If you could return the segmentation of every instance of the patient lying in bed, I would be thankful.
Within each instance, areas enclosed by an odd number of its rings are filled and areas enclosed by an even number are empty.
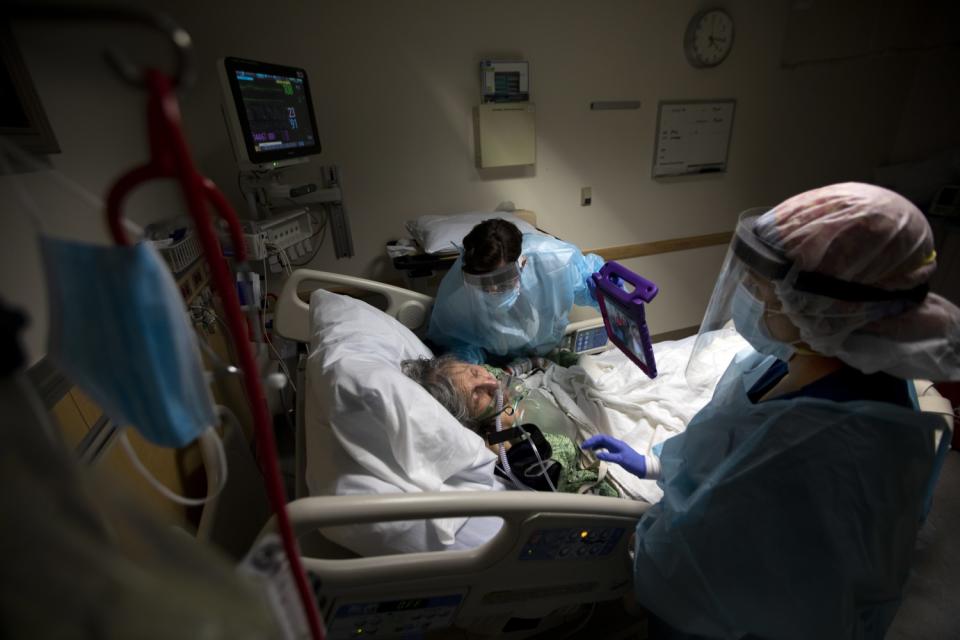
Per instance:
[[[619,497],[622,493],[604,479],[606,466],[580,450],[574,437],[580,430],[574,420],[558,408],[551,394],[543,389],[527,389],[523,381],[498,368],[461,362],[450,355],[432,359],[422,358],[402,362],[402,371],[422,386],[465,426],[484,438],[491,450],[501,455],[497,473],[510,487]]]
[[[311,294],[311,347],[306,364],[302,418],[304,487],[311,495],[374,495],[445,491],[499,491],[507,488],[495,475],[496,457],[475,432],[465,428],[434,396],[401,371],[400,362],[435,357],[413,333],[394,318],[361,301],[320,289]],[[526,387],[549,395],[569,421],[521,418],[579,442],[600,432],[623,440],[641,453],[684,429],[690,418],[708,401],[714,388],[691,389],[684,380],[683,369],[689,358],[693,338],[682,341],[655,344],[660,374],[652,380],[617,350],[582,358],[577,367],[552,366],[523,378]],[[361,555],[431,550],[473,548],[491,539],[502,523],[495,517],[461,517],[351,525],[323,535]],[[663,495],[655,481],[640,479],[612,464],[605,479],[627,497],[654,503]],[[715,344],[716,378],[723,372],[734,353],[745,344],[736,334]]]

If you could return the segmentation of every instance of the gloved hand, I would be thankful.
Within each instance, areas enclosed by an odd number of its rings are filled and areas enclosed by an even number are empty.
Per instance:
[[[586,284],[590,298],[594,301],[597,302],[596,284],[592,276],[588,276],[586,279]]]
[[[618,464],[626,470],[639,478],[644,479],[647,475],[647,464],[646,457],[638,453],[623,441],[604,434],[590,437],[580,445],[583,450],[595,451],[596,457],[601,460]]]
[[[590,296],[595,302],[597,299],[596,284],[592,277],[588,277],[586,282]],[[614,284],[626,292],[627,288],[624,280],[615,274],[610,274],[609,280]]]

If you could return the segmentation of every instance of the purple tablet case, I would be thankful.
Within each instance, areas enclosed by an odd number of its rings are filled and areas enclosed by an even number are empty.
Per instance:
[[[631,271],[614,261],[608,261],[599,272],[591,275],[596,286],[597,299],[603,318],[606,331],[611,341],[647,375],[651,378],[656,377],[657,373],[652,345],[645,317],[644,304],[653,300],[659,290],[656,284]],[[634,289],[628,292],[621,285],[621,281],[629,283]]]

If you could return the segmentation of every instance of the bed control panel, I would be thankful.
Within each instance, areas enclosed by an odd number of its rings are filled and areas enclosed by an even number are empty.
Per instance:
[[[534,531],[521,551],[519,560],[574,560],[593,559],[609,555],[615,549],[625,530],[618,527],[602,528],[585,527],[581,528],[546,529]]]
[[[328,622],[328,637],[332,640],[367,637],[421,637],[426,632],[447,628],[453,625],[456,612],[464,597],[463,593],[388,600],[384,601],[339,602],[334,605],[332,618]]]
[[[605,327],[603,325],[596,327],[580,329],[565,335],[559,348],[579,354],[590,353],[594,353],[605,350],[608,342],[608,338]]]

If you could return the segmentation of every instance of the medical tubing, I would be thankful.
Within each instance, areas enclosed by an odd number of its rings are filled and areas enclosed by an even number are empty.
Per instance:
[[[501,419],[503,408],[503,393],[502,388],[498,387],[496,394],[496,406],[495,423],[497,432],[501,432],[503,428]],[[498,446],[498,453],[503,469],[508,476],[516,482],[511,470],[506,454],[505,444],[502,441]]]
[[[531,447],[538,461],[538,465],[542,474],[543,474],[552,492],[557,492],[558,490],[549,475],[548,470],[549,468],[543,460],[534,441],[530,438]],[[527,434],[527,433],[523,428],[521,424],[518,427],[522,433]]]
[[[158,480],[147,468],[139,458],[128,439],[125,429],[121,429],[118,435],[120,441],[132,465],[151,486],[169,500],[188,507],[201,506],[218,496],[226,485],[228,470],[223,443],[218,434],[215,438],[218,463],[222,472],[221,480],[217,487],[211,491],[208,487],[208,494],[203,498],[191,498],[177,494]]]
[[[277,525],[313,640],[325,640],[326,636],[313,594],[307,580],[287,512],[285,492],[278,465],[276,444],[261,382],[248,340],[248,327],[242,314],[235,285],[223,256],[204,198],[213,192],[195,168],[180,125],[179,110],[170,80],[157,70],[149,69],[144,72],[149,96],[148,111],[150,130],[151,150],[179,182],[206,259],[210,267],[212,282],[223,303],[227,322],[240,364],[253,418],[257,443],[263,453],[264,481],[270,503],[277,518]],[[143,179],[161,176],[156,166],[147,165],[124,175],[111,191],[108,206],[108,222],[115,241],[123,245],[129,244],[123,225],[119,204],[126,192],[137,182],[131,175]],[[213,199],[218,212],[232,229],[240,227],[235,213],[225,199]],[[249,272],[244,244],[234,247],[238,271]],[[164,146],[173,153],[158,157]]]
[[[276,357],[279,367],[282,371],[294,393],[297,393],[297,388],[293,381],[293,378],[283,358],[273,343],[271,338],[267,335],[265,323],[266,305],[266,301],[269,294],[266,256],[261,261],[262,268],[264,273],[263,278],[264,303],[262,312],[256,308],[248,316],[251,320],[251,326],[254,327],[254,341],[258,343],[262,342],[267,344]]]
[[[512,471],[506,453],[505,443],[500,442],[498,446],[498,453],[502,468],[504,472],[517,488],[523,490],[531,490],[529,487],[519,480]],[[503,402],[504,401],[502,387],[498,387],[496,394],[496,410],[495,419],[496,431],[499,432],[503,430],[502,421],[501,417],[504,410]]]

